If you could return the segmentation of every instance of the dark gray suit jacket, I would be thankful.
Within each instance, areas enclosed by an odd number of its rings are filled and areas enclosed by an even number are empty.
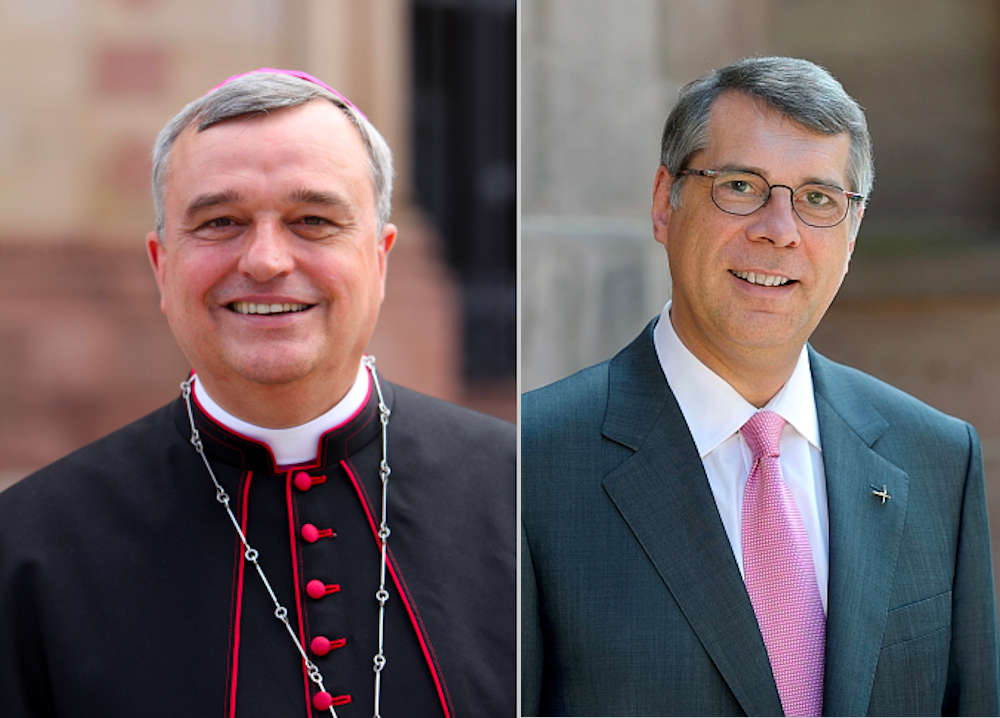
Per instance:
[[[651,325],[615,358],[524,396],[522,419],[522,715],[782,715],[782,711],[759,629],[693,440],[654,353]],[[980,448],[974,428],[868,376],[830,361],[809,348],[828,492],[830,561],[824,711],[827,715],[997,714],[1000,708],[996,616]],[[892,499],[883,504],[871,491],[885,485]]]

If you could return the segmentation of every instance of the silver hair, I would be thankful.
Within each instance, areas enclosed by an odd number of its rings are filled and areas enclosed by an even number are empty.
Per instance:
[[[354,107],[319,85],[293,76],[263,72],[252,72],[216,88],[188,104],[164,126],[157,137],[153,152],[152,187],[156,219],[156,230],[162,241],[165,226],[164,197],[164,185],[170,151],[178,136],[190,125],[195,125],[200,132],[224,120],[296,106],[317,98],[327,99],[343,112],[358,130],[366,150],[376,203],[376,216],[379,233],[390,216],[393,175],[392,154],[385,140],[375,127]]]
[[[706,147],[711,107],[723,92],[738,91],[760,100],[779,112],[809,129],[827,135],[849,133],[850,147],[847,175],[850,186],[845,189],[869,196],[874,183],[874,169],[872,143],[863,109],[825,68],[806,60],[786,57],[750,57],[713,71],[681,88],[677,102],[666,121],[662,137],[660,162],[674,178],[685,167],[692,154]],[[681,182],[674,181],[671,191],[671,204],[679,207]]]

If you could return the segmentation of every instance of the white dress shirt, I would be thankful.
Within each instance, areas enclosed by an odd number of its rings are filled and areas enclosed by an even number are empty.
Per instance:
[[[353,385],[342,399],[326,412],[302,425],[281,429],[264,428],[247,422],[232,415],[215,402],[195,375],[192,394],[204,413],[230,430],[265,444],[269,447],[277,466],[289,466],[314,460],[318,456],[319,440],[323,434],[352,418],[367,402],[370,389],[370,377],[362,362]]]
[[[669,316],[671,303],[667,301],[654,330],[654,346],[665,377],[678,402],[702,461],[723,524],[741,573],[743,569],[741,534],[743,494],[752,463],[751,451],[738,430],[758,409],[744,399],[734,388],[695,357],[677,336]],[[780,441],[782,475],[803,520],[812,552],[819,592],[826,611],[829,564],[828,506],[818,424],[808,354],[804,346],[793,372],[786,383],[764,408],[779,413],[786,421]]]

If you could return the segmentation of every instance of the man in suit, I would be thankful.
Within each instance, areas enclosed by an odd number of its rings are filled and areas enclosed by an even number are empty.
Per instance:
[[[526,715],[854,715],[995,714],[999,711],[996,615],[980,449],[974,429],[873,378],[820,356],[806,343],[844,280],[873,179],[870,139],[863,111],[824,69],[798,58],[750,58],[715,71],[685,87],[666,123],[651,209],[654,237],[666,248],[673,285],[671,301],[641,335],[615,357],[525,396],[522,414],[522,713]]]

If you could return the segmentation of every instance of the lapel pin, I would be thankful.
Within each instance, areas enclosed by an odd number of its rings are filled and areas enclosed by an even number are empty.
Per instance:
[[[871,487],[873,496],[881,499],[881,504],[883,505],[893,497],[887,492],[887,488],[884,484],[880,489],[874,485],[870,485]]]

